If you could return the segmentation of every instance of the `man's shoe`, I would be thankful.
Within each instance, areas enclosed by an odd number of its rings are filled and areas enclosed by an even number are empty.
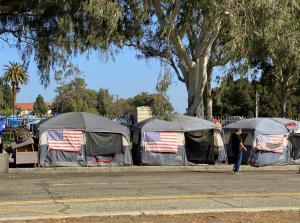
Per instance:
[[[234,172],[234,174],[239,174],[239,175],[243,173],[239,172]]]

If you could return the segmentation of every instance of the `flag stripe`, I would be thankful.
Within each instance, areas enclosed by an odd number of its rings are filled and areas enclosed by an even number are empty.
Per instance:
[[[282,135],[261,135],[257,137],[257,150],[274,152],[275,153],[283,153],[283,150],[286,143],[286,138]]]
[[[145,151],[152,152],[163,152],[176,153],[178,152],[179,138],[179,133],[177,132],[146,132],[144,133]]]
[[[83,135],[82,131],[78,130],[63,130],[60,129],[56,130],[50,130],[47,132],[48,144],[48,149],[51,150],[56,150],[72,152],[79,152],[81,148]]]

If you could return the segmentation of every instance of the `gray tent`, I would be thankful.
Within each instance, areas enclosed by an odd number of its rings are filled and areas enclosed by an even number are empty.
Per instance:
[[[133,133],[133,151],[132,149],[134,163],[140,165],[185,165],[199,163],[215,163],[215,153],[219,161],[226,161],[221,158],[226,157],[221,131],[213,122],[208,121],[198,118],[180,115],[174,115],[172,121],[168,121],[156,118],[151,118],[143,121],[137,124],[132,127]],[[169,151],[170,141],[172,146],[174,142],[171,137],[176,138],[176,148]]]
[[[233,159],[233,153],[231,147],[231,135],[235,132],[237,128],[241,128],[243,130],[242,137],[247,148],[247,152],[243,152],[243,163],[249,163],[254,166],[273,165],[282,165],[286,164],[289,156],[289,148],[287,142],[287,140],[289,133],[287,129],[284,125],[277,121],[267,118],[254,118],[250,119],[246,119],[238,121],[224,127],[223,129],[225,133],[226,144],[228,159],[230,163]]]
[[[109,165],[132,165],[131,151],[129,148],[129,133],[128,128],[103,117],[97,115],[84,112],[72,112],[61,114],[41,123],[39,126],[39,160],[41,166],[86,166]]]

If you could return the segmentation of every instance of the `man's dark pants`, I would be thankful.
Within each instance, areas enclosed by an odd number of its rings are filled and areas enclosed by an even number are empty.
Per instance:
[[[237,152],[239,153],[235,153],[234,156],[234,164],[233,171],[235,172],[239,172],[240,167],[242,160],[242,152]]]

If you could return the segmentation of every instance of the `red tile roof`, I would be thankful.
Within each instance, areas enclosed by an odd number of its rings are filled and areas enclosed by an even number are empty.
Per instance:
[[[34,103],[16,103],[16,108],[22,110],[28,110],[32,111],[33,109],[33,107]]]
[[[33,109],[33,107],[34,103],[16,103],[16,108],[20,110],[25,111],[23,110],[32,111]],[[45,102],[48,107],[50,107],[52,104],[52,102]]]

